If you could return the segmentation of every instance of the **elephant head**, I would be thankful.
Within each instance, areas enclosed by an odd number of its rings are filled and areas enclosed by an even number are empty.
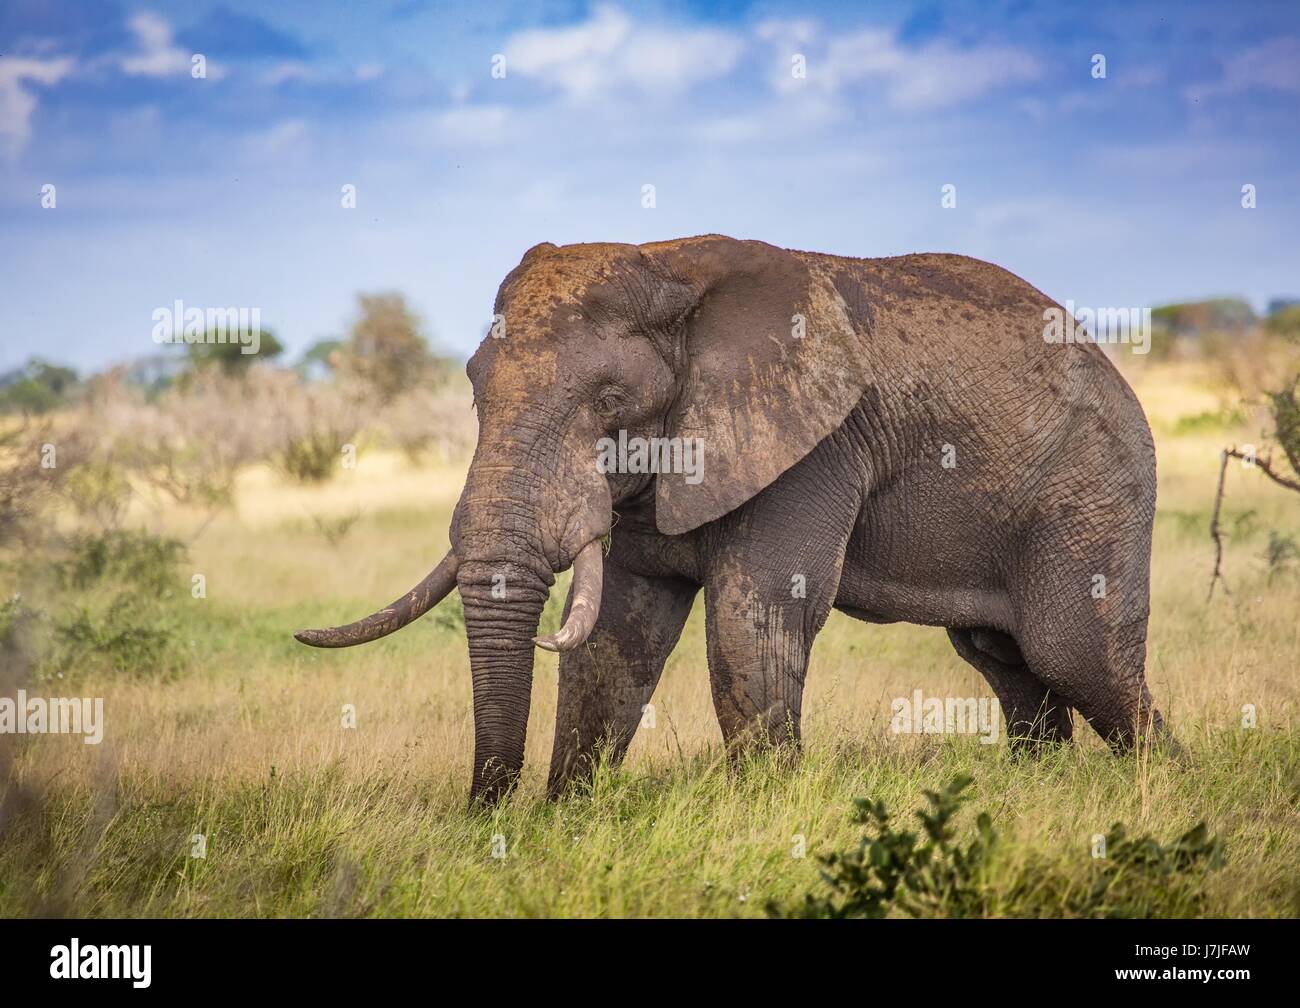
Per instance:
[[[620,502],[653,498],[656,528],[665,535],[683,535],[733,510],[768,485],[836,428],[860,400],[867,385],[864,319],[855,319],[837,287],[836,261],[715,235],[638,246],[616,244],[540,245],[530,249],[501,285],[495,307],[499,322],[467,364],[479,420],[477,447],[451,523],[451,552],[418,587],[385,609],[347,627],[299,632],[298,640],[318,647],[339,647],[376,639],[421,616],[456,586],[462,596],[473,681],[475,738],[471,799],[494,802],[513,786],[521,770],[530,699],[534,645],[558,652],[582,645],[599,617],[603,541]],[[702,450],[696,472],[606,472],[597,462],[600,443],[624,437],[689,439]],[[570,603],[563,627],[550,637],[534,637],[554,574],[574,566]]]

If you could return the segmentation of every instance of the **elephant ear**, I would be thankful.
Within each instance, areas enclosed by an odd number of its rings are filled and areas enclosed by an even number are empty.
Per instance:
[[[643,247],[643,254],[691,292],[693,307],[684,315],[681,394],[668,422],[667,436],[693,440],[703,451],[695,472],[662,472],[657,476],[656,521],[661,533],[678,535],[723,516],[754,496],[800,460],[844,421],[871,383],[863,320],[855,321],[836,285],[840,261],[776,248],[764,243],[709,236]]]

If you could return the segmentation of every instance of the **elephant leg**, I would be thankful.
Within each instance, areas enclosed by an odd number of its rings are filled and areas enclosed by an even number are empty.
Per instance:
[[[548,796],[555,799],[574,780],[589,779],[599,758],[617,765],[624,755],[691,610],[698,587],[680,579],[641,576],[611,562],[604,567],[603,597],[596,625],[584,645],[560,655],[556,728],[548,781]]]
[[[1100,543],[1096,555],[1080,557],[1077,535],[1070,550],[1064,543],[1046,544],[1034,553],[1027,580],[1013,589],[1013,601],[1019,618],[1017,638],[1028,665],[1043,684],[1082,715],[1108,744],[1118,752],[1126,751],[1150,732],[1163,733],[1163,720],[1147,688],[1145,670],[1149,575],[1148,571],[1149,537],[1132,541],[1115,538],[1114,530],[1100,530],[1090,541]]]
[[[802,695],[811,648],[831,609],[837,593],[846,548],[856,514],[855,502],[821,492],[811,493],[797,481],[792,481],[793,490],[782,495],[763,493],[737,518],[730,518],[717,557],[705,573],[706,622],[711,690],[723,738],[733,760],[752,745],[799,745]]]
[[[1026,663],[1014,638],[1000,631],[989,628],[962,629],[949,628],[947,632],[958,655],[978,670],[987,681],[997,697],[1005,718],[1008,737],[1013,748],[1035,750],[1044,744],[1071,740],[1073,727],[1071,709],[1035,676]]]

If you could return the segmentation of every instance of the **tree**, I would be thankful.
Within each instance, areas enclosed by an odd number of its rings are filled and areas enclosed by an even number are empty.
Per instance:
[[[402,294],[394,292],[358,296],[360,313],[341,356],[341,365],[372,388],[381,402],[387,403],[426,379],[434,361],[416,318],[408,308]]]
[[[344,341],[327,337],[316,342],[304,352],[297,366],[299,372],[309,379],[327,376],[333,374],[345,348]]]
[[[256,361],[263,361],[275,358],[283,353],[283,346],[271,331],[259,330],[256,353],[245,353],[246,347],[237,339],[219,341],[215,338],[210,341],[205,336],[204,341],[186,344],[191,362],[195,366],[218,365],[229,373],[239,373]]]
[[[1290,340],[1300,340],[1300,304],[1291,304],[1280,307],[1269,315],[1265,323],[1266,331]]]
[[[1239,298],[1218,298],[1201,301],[1171,304],[1157,307],[1152,310],[1152,323],[1154,328],[1175,336],[1197,336],[1209,332],[1235,332],[1249,327],[1257,321],[1255,314],[1248,302]]]
[[[38,358],[32,358],[0,391],[0,412],[20,412],[26,414],[43,414],[62,405],[78,383],[78,375],[73,369],[52,364]]]

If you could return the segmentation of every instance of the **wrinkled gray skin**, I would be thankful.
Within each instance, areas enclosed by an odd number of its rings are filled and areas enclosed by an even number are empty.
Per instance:
[[[595,550],[594,628],[573,624],[585,643],[561,641],[559,704],[548,790],[554,796],[603,758],[622,758],[700,588],[704,588],[711,689],[724,740],[733,752],[755,743],[797,742],[810,647],[833,607],[867,622],[908,622],[945,627],[959,655],[982,673],[1001,702],[1010,735],[1021,746],[1071,738],[1073,709],[1118,750],[1162,724],[1143,678],[1156,463],[1149,427],[1129,387],[1094,344],[1044,341],[1046,296],[999,267],[951,254],[851,260],[708,236],[648,245],[537,245],[503,283],[496,302],[506,334],[487,338],[468,364],[480,423],[477,449],[451,526],[451,554],[426,582],[389,608],[348,628],[300,633],[305,642],[335,647],[381,636],[426,610],[455,583],[462,595],[472,671],[476,737],[471,800],[494,802],[515,784],[522,764],[538,620],[553,577],[617,522],[602,570]],[[595,442],[622,429],[633,435],[702,438],[703,479],[693,484],[683,474],[601,475]]]

